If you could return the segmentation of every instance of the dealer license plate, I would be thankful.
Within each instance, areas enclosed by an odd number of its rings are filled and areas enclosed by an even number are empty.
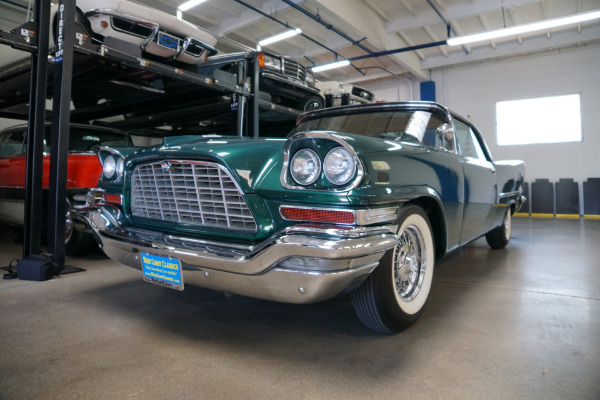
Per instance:
[[[142,253],[142,262],[143,280],[147,282],[182,291],[184,288],[182,274],[181,264],[180,260],[152,254]]]

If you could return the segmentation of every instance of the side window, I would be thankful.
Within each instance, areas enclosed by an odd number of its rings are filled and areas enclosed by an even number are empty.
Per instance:
[[[25,154],[24,146],[25,136],[26,130],[21,130],[13,131],[5,133],[3,138],[0,139],[0,156],[9,156],[21,154]]]
[[[484,152],[475,134],[470,126],[458,120],[454,120],[455,131],[458,144],[458,151],[462,156],[479,160],[487,160]]]

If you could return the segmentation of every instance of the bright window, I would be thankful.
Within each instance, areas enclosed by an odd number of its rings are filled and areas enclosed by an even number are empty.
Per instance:
[[[580,94],[556,96],[497,102],[496,107],[497,139],[498,145],[514,145],[547,143],[578,142],[582,141]]]

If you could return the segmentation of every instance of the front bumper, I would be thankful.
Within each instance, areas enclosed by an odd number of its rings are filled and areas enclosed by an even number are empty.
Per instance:
[[[311,303],[332,298],[357,286],[365,280],[378,264],[383,254],[397,244],[395,226],[365,227],[348,230],[296,226],[274,235],[259,245],[251,246],[235,245],[219,242],[174,236],[136,228],[123,229],[118,222],[110,206],[86,210],[86,219],[101,242],[104,252],[111,258],[128,266],[141,270],[141,253],[148,253],[179,259],[182,266],[184,283],[261,299],[291,303]]]

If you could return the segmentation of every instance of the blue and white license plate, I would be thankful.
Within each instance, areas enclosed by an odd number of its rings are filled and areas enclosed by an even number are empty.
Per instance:
[[[182,274],[181,264],[180,260],[152,254],[142,253],[142,264],[143,280],[147,282],[182,291],[184,288]]]

